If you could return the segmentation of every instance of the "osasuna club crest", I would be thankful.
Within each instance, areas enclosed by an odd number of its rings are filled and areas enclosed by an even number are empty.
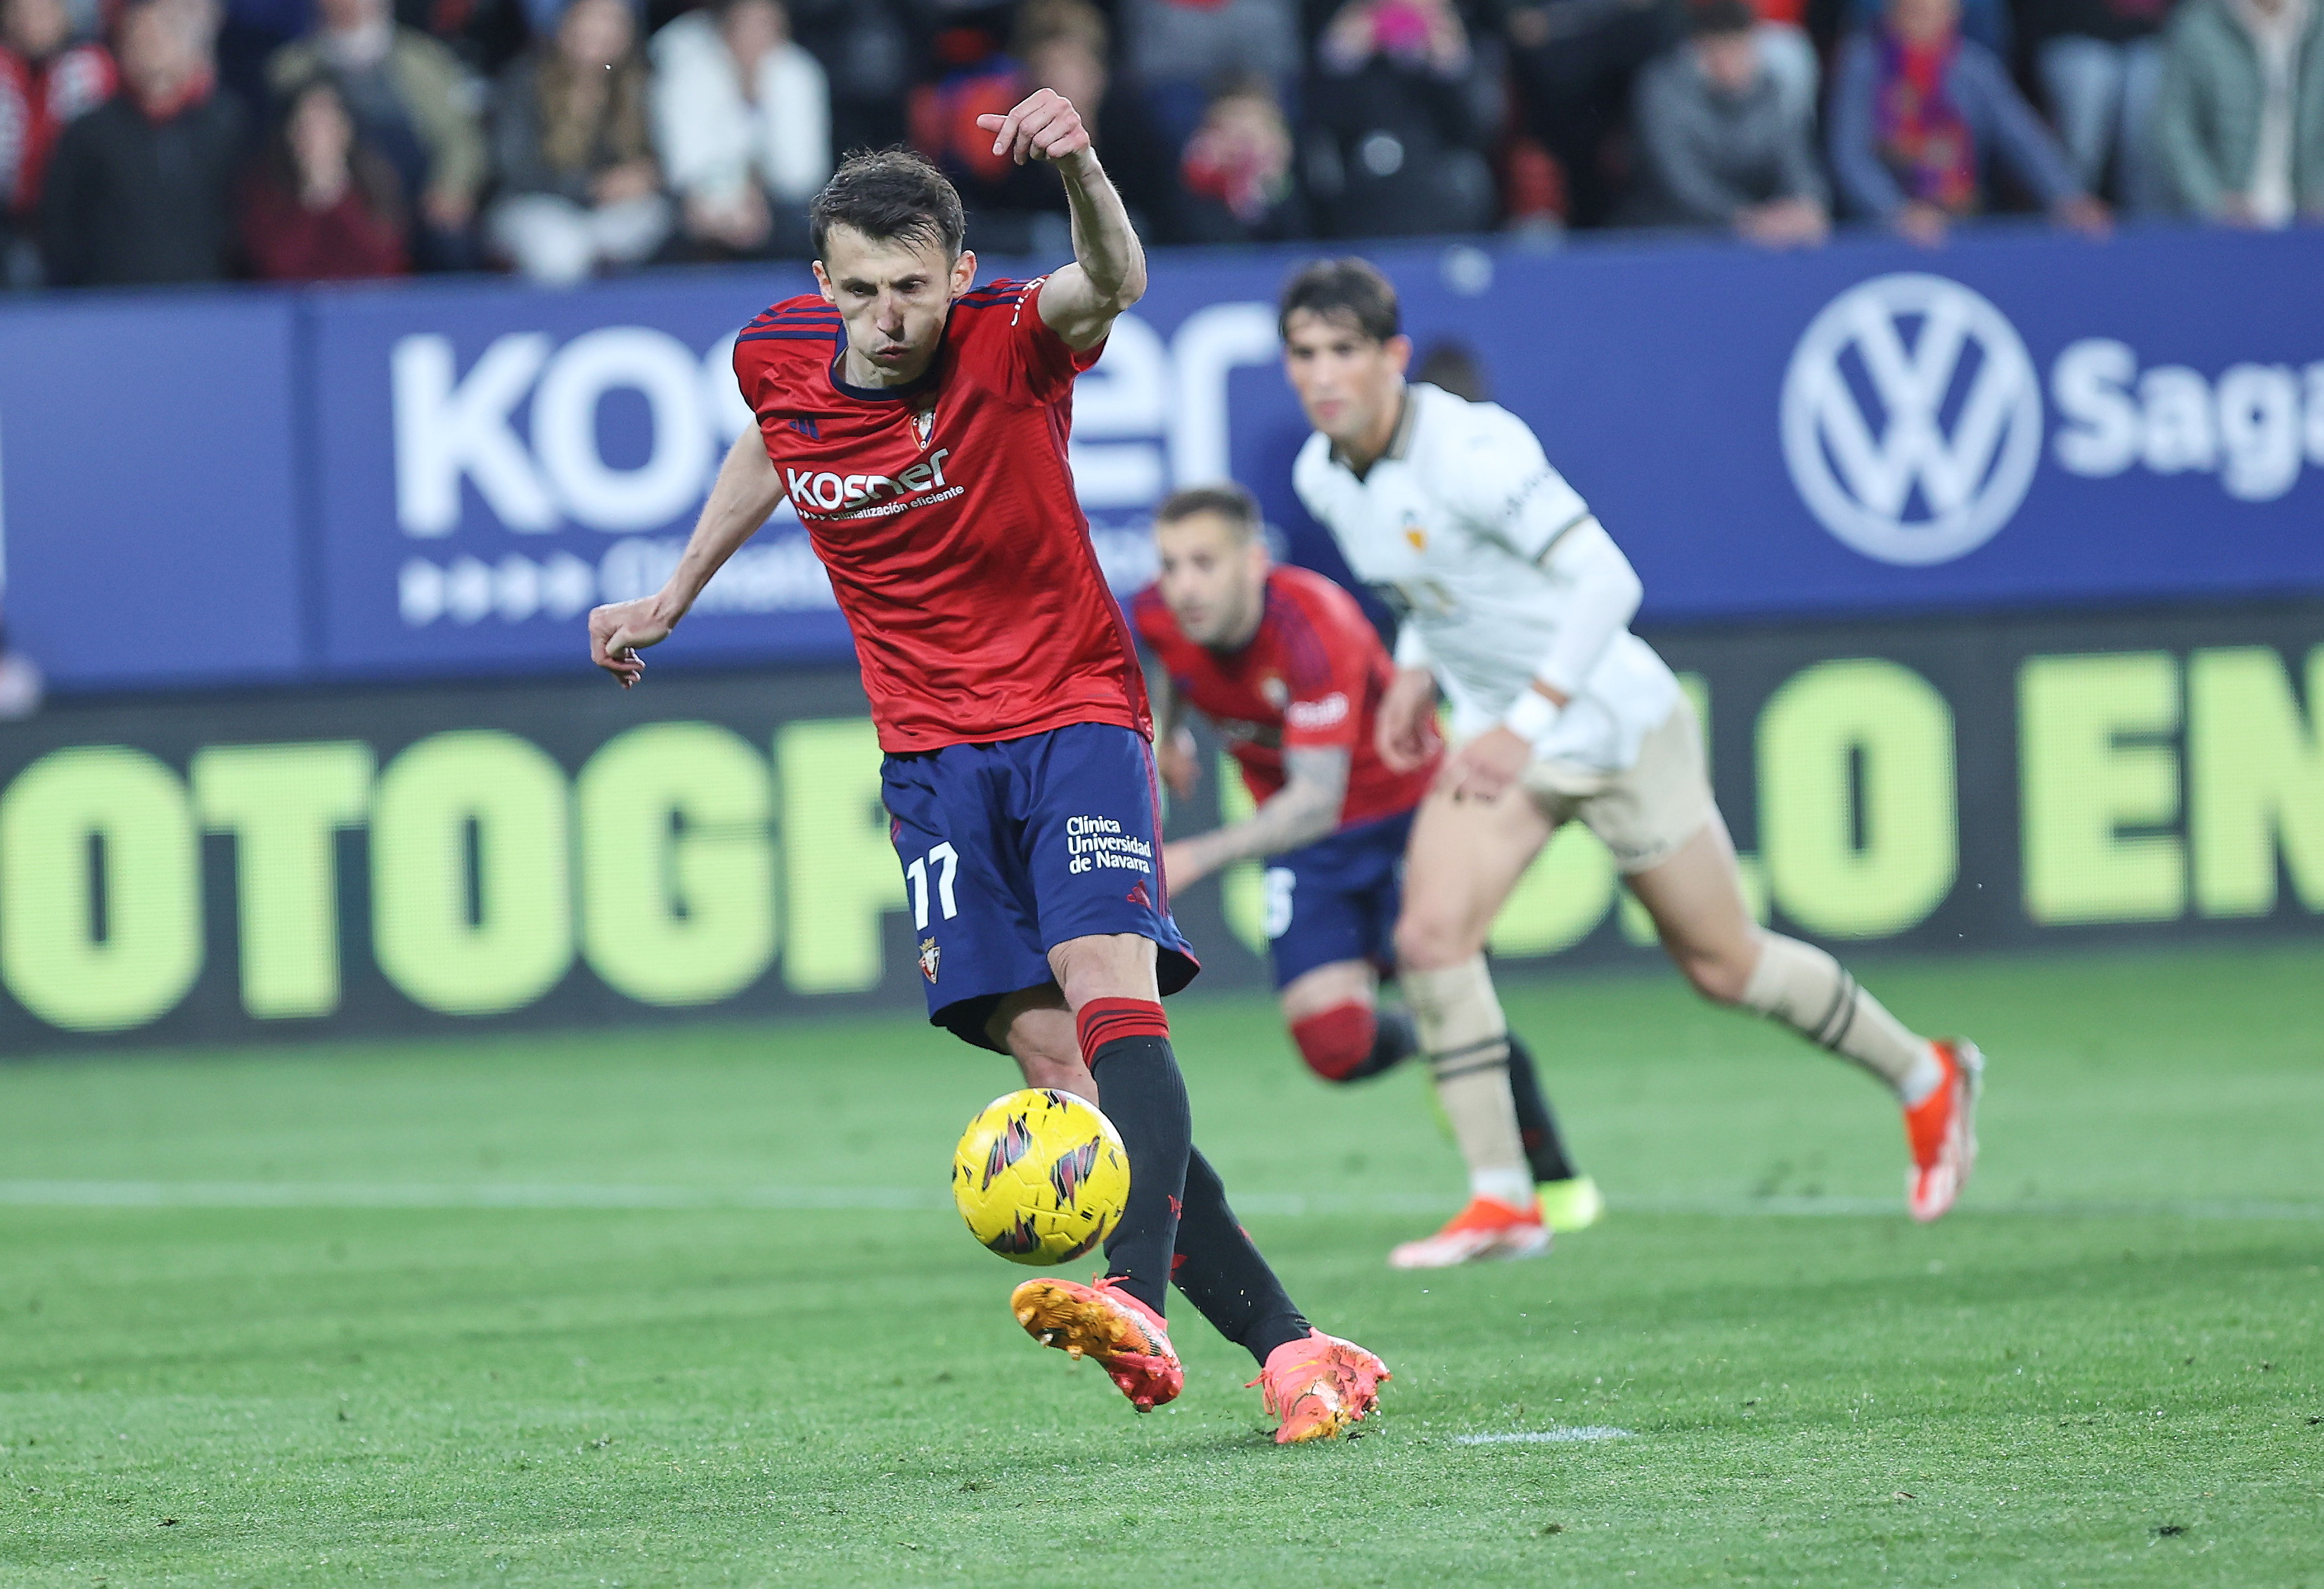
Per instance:
[[[918,964],[927,982],[933,984],[937,981],[941,947],[932,937],[920,941],[918,951]]]
[[[934,410],[920,411],[914,415],[913,423],[920,444],[925,448],[932,438],[935,417]]]

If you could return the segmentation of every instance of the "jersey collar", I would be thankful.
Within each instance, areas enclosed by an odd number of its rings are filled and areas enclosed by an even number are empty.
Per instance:
[[[1416,427],[1419,405],[1415,383],[1406,383],[1400,391],[1398,418],[1387,448],[1372,464],[1389,459],[1401,460],[1408,456]],[[1345,468],[1360,482],[1370,470],[1358,471],[1338,446],[1333,442],[1330,453],[1331,460]]]

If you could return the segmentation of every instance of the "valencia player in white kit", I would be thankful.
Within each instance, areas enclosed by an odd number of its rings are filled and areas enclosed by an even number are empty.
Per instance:
[[[1517,883],[1562,822],[1579,818],[1606,843],[1674,961],[1702,995],[1780,1021],[1877,1077],[1903,1105],[1910,1158],[1907,1206],[1914,1219],[1932,1221],[1950,1207],[1975,1163],[1974,1109],[1984,1061],[1973,1044],[1911,1033],[1824,950],[1757,927],[1745,901],[1731,842],[1711,794],[1696,715],[1662,658],[1628,629],[1643,591],[1628,559],[1517,416],[1404,378],[1410,355],[1393,286],[1367,261],[1346,259],[1307,265],[1286,285],[1279,317],[1286,372],[1314,430],[1296,460],[1294,483],[1307,511],[1331,531],[1353,571],[1399,611],[1397,673],[1378,711],[1379,752],[1390,767],[1416,767],[1428,755],[1439,690],[1450,704],[1454,745],[1413,825],[1396,946],[1399,975],[1433,1064],[1467,1077],[1507,1049],[1507,1029],[1482,954],[1489,927]],[[1538,1222],[1507,1085],[1473,1085],[1445,1100],[1471,1163],[1504,1165],[1512,1201],[1480,1195],[1434,1239],[1440,1262],[1462,1262],[1537,1242]]]

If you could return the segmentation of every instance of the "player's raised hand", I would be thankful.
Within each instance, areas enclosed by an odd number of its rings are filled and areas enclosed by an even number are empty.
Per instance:
[[[1093,143],[1079,113],[1064,96],[1046,88],[1038,89],[1003,116],[987,114],[976,118],[979,128],[995,134],[992,153],[997,156],[1006,155],[1021,166],[1029,159],[1057,161],[1089,149]]]
[[[638,651],[668,637],[673,625],[660,612],[658,597],[648,597],[595,607],[587,619],[592,660],[596,665],[615,676],[626,689],[639,682],[646,665]]]
[[[1375,749],[1391,771],[1401,773],[1412,771],[1424,764],[1437,745],[1431,718],[1436,693],[1434,676],[1427,669],[1399,669],[1383,696],[1376,717]]]

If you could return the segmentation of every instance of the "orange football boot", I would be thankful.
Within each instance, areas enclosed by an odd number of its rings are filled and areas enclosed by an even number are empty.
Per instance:
[[[1388,1260],[1393,1269],[1406,1270],[1444,1268],[1487,1259],[1515,1259],[1539,1255],[1548,1251],[1553,1238],[1542,1217],[1537,1199],[1530,1208],[1519,1209],[1489,1197],[1476,1196],[1435,1234],[1397,1246]]]
[[[1268,1356],[1259,1378],[1250,1383],[1261,1389],[1266,1410],[1279,1421],[1275,1439],[1280,1445],[1340,1437],[1376,1408],[1379,1383],[1391,1377],[1383,1361],[1356,1344],[1312,1330],[1306,1337],[1278,1345]]]
[[[1020,1326],[1040,1344],[1060,1349],[1077,1360],[1086,1355],[1097,1361],[1138,1411],[1148,1411],[1175,1399],[1183,1388],[1184,1375],[1163,1319],[1111,1278],[1088,1285],[1061,1280],[1039,1279],[1022,1282],[1011,1295],[1011,1309]]]
[[[1908,1172],[1908,1209],[1914,1220],[1931,1223],[1948,1212],[1970,1178],[1978,1152],[1974,1113],[1981,1086],[1984,1058],[1975,1045],[1964,1039],[1938,1039],[1930,1045],[1944,1072],[1943,1081],[1921,1103],[1905,1110],[1905,1126],[1913,1163]]]

